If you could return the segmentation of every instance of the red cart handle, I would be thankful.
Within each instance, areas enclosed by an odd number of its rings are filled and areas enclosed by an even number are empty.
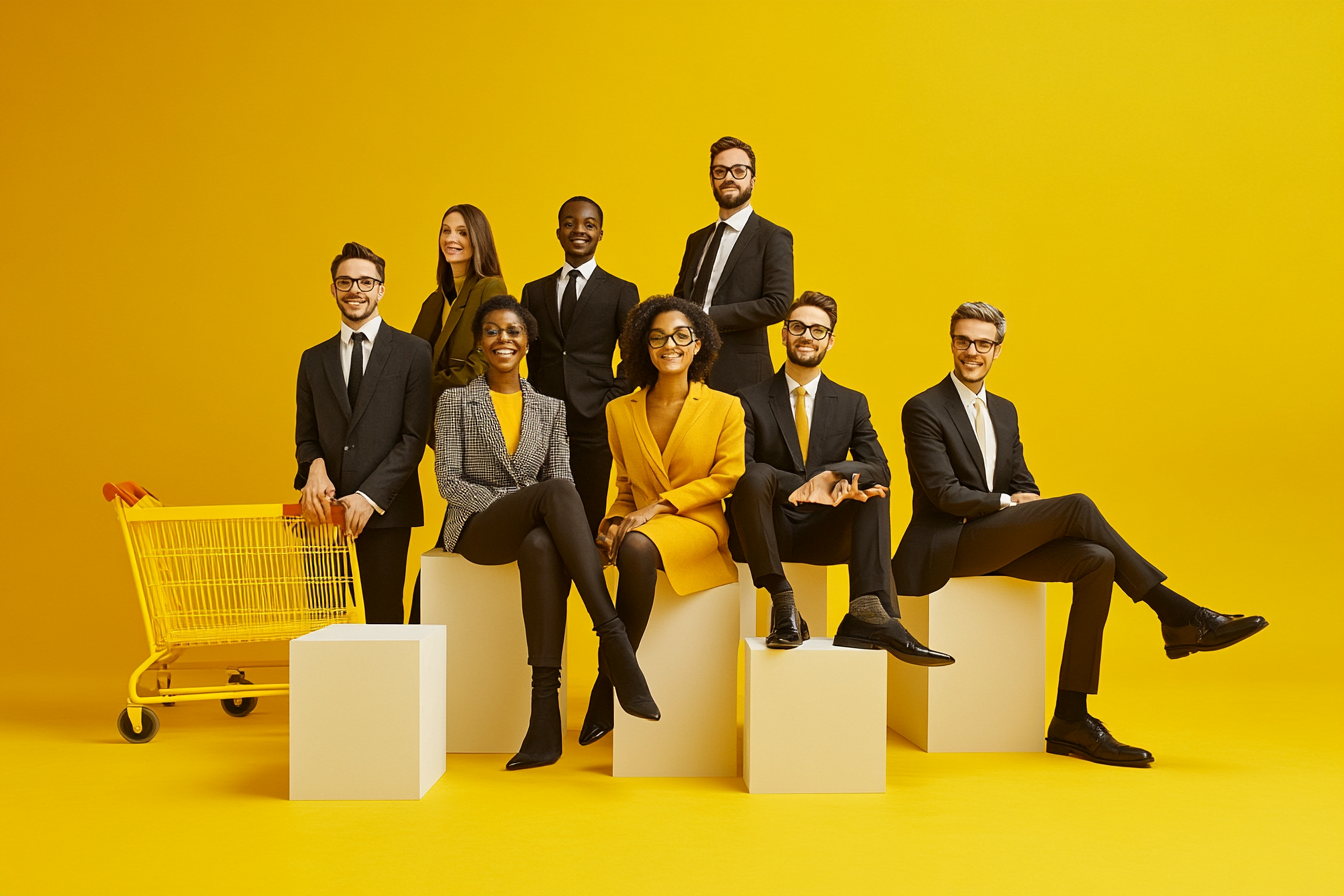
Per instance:
[[[328,509],[329,519],[333,525],[340,526],[344,524],[344,506],[333,502]],[[284,504],[282,510],[283,515],[289,517],[297,517],[302,515],[300,504]]]
[[[101,491],[106,501],[112,501],[115,497],[119,497],[129,506],[133,506],[141,499],[147,496],[154,497],[150,492],[132,481],[125,481],[119,484],[105,483]]]

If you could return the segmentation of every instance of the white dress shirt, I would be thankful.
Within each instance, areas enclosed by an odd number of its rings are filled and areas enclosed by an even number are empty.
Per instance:
[[[705,299],[704,310],[708,311],[727,260],[741,232],[753,211],[751,205],[747,203],[731,216],[723,220],[726,226],[722,236],[716,257],[713,261]],[[704,255],[708,253],[709,244],[713,242],[713,230],[711,230],[700,264],[697,268],[696,282],[698,282],[701,270],[706,262]],[[717,220],[713,227],[717,228]]]
[[[343,378],[348,386],[353,347],[352,337],[355,332],[360,332],[367,338],[362,350],[362,363],[361,372],[366,371],[373,344],[382,322],[380,316],[375,312],[374,316],[366,321],[359,331],[354,330],[343,320],[340,328],[341,362]],[[384,513],[383,509],[366,494],[361,491],[355,492],[364,497],[380,516]]]
[[[817,390],[821,378],[819,374],[809,383],[804,386],[805,392],[804,405],[809,434],[811,434]],[[788,397],[791,413],[796,421],[796,402],[795,391],[801,386],[785,372],[786,385],[789,393]]]
[[[953,374],[949,375],[966,410],[973,432],[975,427],[976,413],[975,404],[976,400],[983,400],[985,405],[985,444],[983,458],[989,487],[992,492],[994,485],[993,480],[997,456],[997,440],[992,420],[989,414],[988,400],[990,396],[982,379],[980,394],[974,393]],[[1000,510],[1012,505],[1011,496],[1000,493]]]
[[[596,258],[590,258],[587,262],[575,268],[566,261],[563,265],[557,280],[557,311],[561,311],[564,292],[568,284],[570,271],[575,270],[579,271],[576,284],[576,294],[580,298],[587,282],[591,278],[596,267]]]

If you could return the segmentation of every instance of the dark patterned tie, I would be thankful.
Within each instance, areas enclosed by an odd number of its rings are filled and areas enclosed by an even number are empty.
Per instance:
[[[363,345],[367,337],[359,332],[353,332],[352,337],[352,349],[349,373],[347,384],[347,391],[350,407],[354,409],[363,377],[364,360]]]
[[[581,272],[576,268],[570,271],[568,275],[569,279],[562,296],[560,310],[560,319],[562,335],[566,333],[572,324],[578,299],[577,282]]]
[[[727,226],[725,221],[719,221],[707,251],[704,256],[697,274],[690,302],[702,308],[705,306],[705,302],[713,269],[721,242]]]

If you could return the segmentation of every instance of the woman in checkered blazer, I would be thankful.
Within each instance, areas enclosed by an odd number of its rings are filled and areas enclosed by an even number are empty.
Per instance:
[[[518,562],[529,660],[533,670],[531,721],[520,750],[505,766],[511,770],[554,764],[562,753],[559,681],[570,581],[576,585],[599,636],[599,657],[626,713],[656,721],[660,716],[609,593],[579,495],[572,482],[563,402],[537,393],[517,371],[538,331],[535,318],[510,295],[486,299],[473,317],[473,332],[487,365],[484,375],[442,394],[437,407],[435,468],[440,491],[449,504],[443,532],[443,547],[483,566]]]

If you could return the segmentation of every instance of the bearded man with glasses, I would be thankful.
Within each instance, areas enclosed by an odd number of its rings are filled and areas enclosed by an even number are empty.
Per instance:
[[[769,380],[738,391],[745,413],[746,468],[730,501],[730,548],[736,560],[749,564],[754,584],[772,595],[771,623],[765,646],[776,649],[796,648],[811,636],[796,607],[792,588],[783,571],[783,562],[849,565],[850,607],[833,640],[837,646],[887,650],[899,659],[924,666],[949,665],[953,658],[920,645],[903,627],[891,593],[888,560],[890,553],[889,469],[863,394],[836,384],[821,372],[822,362],[833,345],[839,307],[832,297],[808,290],[792,304],[779,334],[788,360]]]
[[[1268,624],[1263,617],[1221,614],[1193,603],[1163,584],[1166,576],[1136,552],[1108,523],[1092,501],[1082,493],[1044,499],[1025,463],[1015,405],[984,387],[987,375],[1000,354],[1007,323],[999,309],[984,303],[964,303],[951,316],[952,375],[906,402],[901,416],[913,495],[913,516],[891,563],[898,595],[921,596],[937,591],[952,577],[1002,575],[1033,581],[1073,583],[1073,601],[1066,631],[1056,707],[1046,738],[1046,751],[1110,765],[1142,767],[1154,761],[1151,752],[1118,742],[1100,721],[1087,713],[1087,696],[1098,692],[1102,636],[1115,583],[1134,601],[1147,603],[1157,614],[1168,658],[1227,648],[1263,630]]]
[[[750,145],[734,137],[723,137],[710,147],[710,183],[719,208],[717,221],[688,236],[673,295],[703,309],[714,323],[724,345],[707,383],[711,388],[732,394],[742,387],[767,380],[772,373],[767,327],[782,320],[794,293],[793,242],[791,232],[755,214],[750,202],[756,181],[756,157]]]

